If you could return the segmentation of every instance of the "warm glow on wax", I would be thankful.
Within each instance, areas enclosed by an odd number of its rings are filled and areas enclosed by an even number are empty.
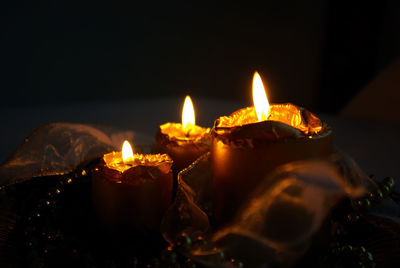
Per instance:
[[[195,125],[195,115],[193,105],[190,97],[188,96],[186,96],[182,112],[182,125],[185,130],[186,130],[188,126],[193,125]]]
[[[254,106],[255,108],[258,120],[261,121],[267,120],[267,118],[269,114],[270,107],[266,94],[260,75],[256,72],[255,73],[253,79],[253,83],[252,90]]]
[[[125,164],[130,163],[128,162],[133,162],[134,160],[133,152],[132,148],[130,144],[127,140],[125,140],[122,147],[122,159]]]

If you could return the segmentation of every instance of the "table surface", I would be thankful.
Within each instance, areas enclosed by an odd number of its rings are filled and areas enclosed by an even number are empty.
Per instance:
[[[183,100],[183,98],[169,98],[167,99],[142,99],[119,101],[95,102],[36,106],[4,107],[0,108],[0,117],[2,128],[0,135],[0,162],[4,161],[31,132],[42,125],[51,122],[65,122],[107,125],[132,130],[144,137],[151,142],[159,125],[166,122],[179,122]],[[334,143],[341,151],[345,152],[353,158],[367,174],[373,174],[378,178],[389,176],[400,177],[399,153],[400,149],[400,125],[386,124],[381,122],[363,121],[335,116],[319,114],[320,118],[332,126],[334,133]],[[212,126],[214,119],[222,115],[226,115],[240,108],[245,107],[245,103],[207,99],[194,100],[197,124],[204,126]]]

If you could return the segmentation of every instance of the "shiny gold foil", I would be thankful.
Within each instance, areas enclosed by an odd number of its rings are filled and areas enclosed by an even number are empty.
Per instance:
[[[320,132],[322,129],[322,124],[321,120],[311,113],[303,108],[297,106],[290,103],[284,104],[270,104],[270,111],[267,121],[273,121],[280,122],[297,129],[301,131],[305,134],[316,133]],[[254,106],[241,109],[233,113],[229,116],[220,117],[216,127],[221,128],[228,128],[241,126],[250,124],[259,123]]]
[[[209,136],[210,130],[210,128],[204,128],[200,126],[196,125],[188,125],[185,130],[181,123],[166,123],[162,125],[161,124],[160,129],[161,133],[168,136],[170,140],[172,140],[178,142],[196,142],[201,141],[205,139]]]
[[[155,147],[157,152],[166,153],[173,159],[173,164],[172,168],[175,174],[195,161],[200,156],[209,151],[210,141],[211,137],[209,128],[205,128],[195,125],[189,125],[185,130],[181,123],[166,123],[161,125],[156,135]]]
[[[122,173],[131,168],[135,166],[152,166],[158,168],[165,173],[169,173],[168,172],[172,165],[172,159],[168,155],[164,154],[134,154],[134,162],[127,164],[125,164],[122,159],[122,152],[112,152],[103,156],[104,163],[108,168]]]

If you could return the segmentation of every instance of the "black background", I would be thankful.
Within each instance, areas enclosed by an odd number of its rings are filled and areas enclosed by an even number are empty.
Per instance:
[[[291,102],[319,111],[336,113],[383,68],[398,56],[400,39],[398,14],[399,4],[395,0],[371,1],[316,1],[272,1],[216,4],[199,1],[176,3],[165,1],[134,2],[124,3],[112,1],[81,2],[67,1],[30,1],[22,7],[15,7],[11,1],[1,7],[0,58],[0,87],[2,91],[1,106],[34,105],[117,99],[160,98],[167,96],[183,96],[188,93],[196,97],[233,99],[249,104],[251,100],[250,89],[253,72],[258,69],[267,87],[267,94],[272,102]]]

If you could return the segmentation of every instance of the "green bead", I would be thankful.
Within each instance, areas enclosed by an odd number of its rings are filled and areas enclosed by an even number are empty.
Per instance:
[[[366,210],[370,209],[371,205],[371,201],[367,198],[366,198],[359,200],[357,203],[358,207],[362,209]]]
[[[233,258],[229,261],[236,267],[243,268],[243,263]]]
[[[395,181],[393,177],[388,177],[384,178],[382,182],[391,188],[393,188],[395,185]]]
[[[379,188],[381,188],[382,193],[384,196],[385,197],[386,197],[390,194],[391,190],[389,186],[387,185],[383,185]]]
[[[222,261],[225,259],[225,253],[222,251],[221,250],[218,254],[219,259]]]
[[[164,262],[171,263],[176,263],[177,257],[176,253],[173,251],[171,247],[167,247],[167,248],[163,250],[161,254],[161,258]]]
[[[242,268],[244,267],[244,264],[242,262],[238,262],[237,265],[237,267]]]
[[[181,250],[187,251],[191,249],[192,243],[191,239],[190,238],[187,234],[183,233],[178,238],[176,242],[176,247]]]
[[[350,245],[346,245],[342,247],[341,246],[341,251],[344,252],[351,252],[353,249],[354,248]]]
[[[336,255],[337,254],[340,252],[339,248],[337,247],[331,249],[332,254]]]
[[[202,248],[206,246],[207,246],[207,242],[204,238],[203,236],[199,236],[195,238],[192,242],[193,246],[197,248]]]
[[[336,230],[336,234],[340,236],[341,235],[346,235],[347,233],[347,232],[343,226],[341,225],[339,225]]]
[[[378,189],[378,190],[375,191],[369,195],[371,200],[376,203],[378,203],[382,201],[383,200],[383,196],[382,191]]]
[[[189,258],[185,261],[184,266],[184,268],[196,268],[196,264]]]
[[[371,252],[367,252],[366,255],[368,260],[373,261],[374,260],[373,256]]]
[[[152,267],[156,268],[160,268],[161,266],[161,264],[159,260],[158,259],[154,259],[153,262]]]
[[[354,213],[351,213],[347,215],[347,219],[349,223],[354,223],[358,221],[359,220],[359,216],[358,215]]]
[[[337,228],[335,232],[337,236],[338,235],[341,235],[342,234],[342,230],[339,228]]]

